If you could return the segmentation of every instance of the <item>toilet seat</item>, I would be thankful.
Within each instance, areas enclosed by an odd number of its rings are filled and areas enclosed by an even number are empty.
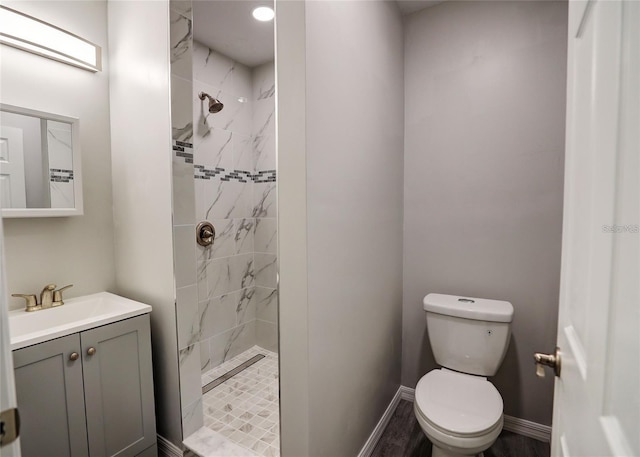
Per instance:
[[[503,403],[502,398],[496,389],[486,378],[457,372],[443,368],[431,371],[421,378],[416,387],[415,398],[415,409],[422,419],[434,428],[449,436],[468,438],[483,436],[502,426]]]

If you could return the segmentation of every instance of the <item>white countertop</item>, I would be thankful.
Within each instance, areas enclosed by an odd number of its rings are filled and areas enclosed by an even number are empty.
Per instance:
[[[151,306],[106,292],[94,294],[65,300],[62,306],[27,313],[24,309],[9,311],[9,323],[11,350],[15,350],[46,341],[151,312]]]

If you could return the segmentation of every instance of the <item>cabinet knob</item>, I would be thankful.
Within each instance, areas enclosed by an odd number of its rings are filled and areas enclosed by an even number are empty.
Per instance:
[[[89,356],[93,356],[96,352],[96,349],[94,347],[90,347],[87,351],[87,353]]]
[[[80,355],[76,352],[72,352],[69,357],[69,358],[71,361],[75,361],[78,360],[79,356]]]

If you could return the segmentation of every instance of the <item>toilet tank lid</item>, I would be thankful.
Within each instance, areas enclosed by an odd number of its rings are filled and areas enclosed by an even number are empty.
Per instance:
[[[454,317],[493,322],[512,322],[514,309],[511,303],[506,301],[476,298],[441,294],[431,293],[424,297],[423,303],[425,311]]]

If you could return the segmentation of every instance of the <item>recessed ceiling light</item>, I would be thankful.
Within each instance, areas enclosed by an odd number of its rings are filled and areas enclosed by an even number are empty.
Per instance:
[[[261,6],[254,9],[252,13],[253,16],[256,20],[265,22],[273,20],[275,14],[273,9],[269,7],[265,6]]]

